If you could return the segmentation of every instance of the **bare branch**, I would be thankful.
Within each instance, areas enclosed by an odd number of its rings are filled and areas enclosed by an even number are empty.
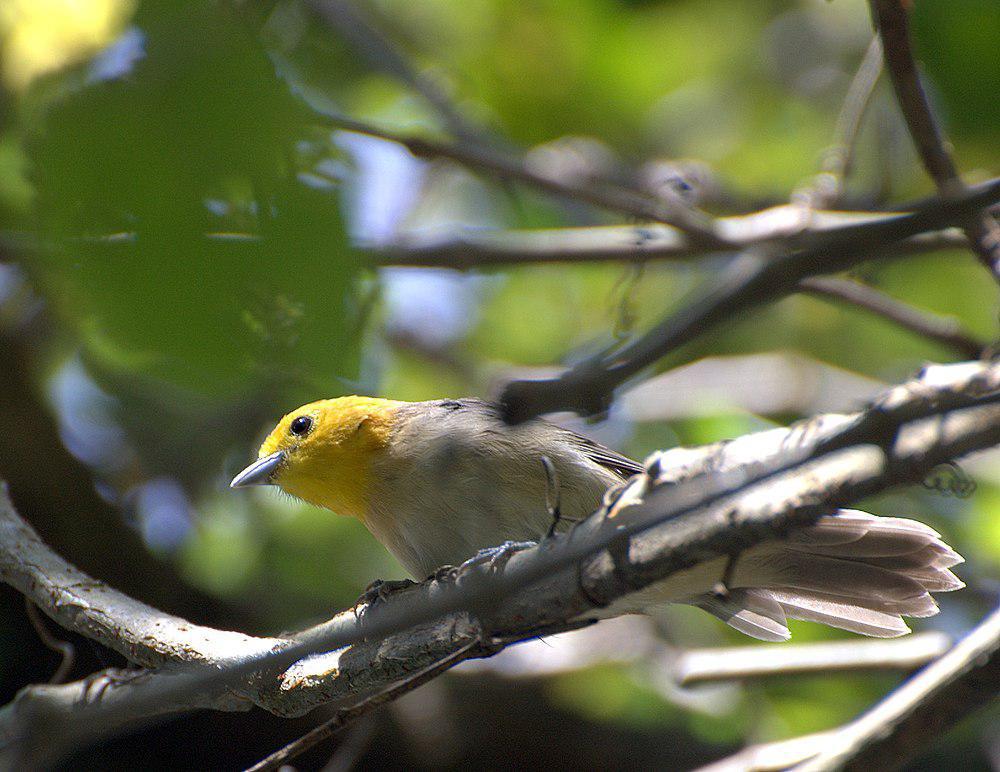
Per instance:
[[[698,683],[751,679],[812,673],[821,674],[851,671],[886,670],[909,670],[925,664],[943,654],[951,645],[950,637],[942,633],[928,632],[897,639],[843,641],[776,646],[746,646],[687,650],[681,653],[673,663],[675,677],[680,685],[687,686]]]
[[[536,263],[613,261],[640,262],[655,260],[685,261],[701,257],[712,251],[699,242],[690,240],[683,231],[662,224],[649,224],[527,230],[472,230],[406,234],[397,242],[384,246],[363,246],[379,262],[391,265],[451,268],[461,270]],[[743,249],[766,241],[809,238],[847,226],[897,217],[899,213],[814,211],[805,217],[799,205],[785,205],[750,214],[716,219],[717,230],[733,249]],[[900,241],[892,247],[892,255],[917,254],[951,248],[968,248],[968,242],[960,228],[920,233]]]
[[[830,731],[811,734],[786,740],[758,744],[745,748],[730,756],[699,768],[696,772],[775,772],[787,769],[814,756],[827,746],[834,732]]]
[[[869,311],[919,335],[930,339],[954,349],[964,358],[978,358],[988,346],[985,342],[976,340],[971,334],[965,331],[957,319],[940,317],[913,307],[862,283],[849,280],[829,277],[810,277],[799,282],[800,289],[808,294],[838,300]]]
[[[699,449],[673,449],[650,458],[646,474],[636,476],[601,510],[570,533],[514,555],[500,575],[477,563],[399,593],[357,617],[350,611],[290,639],[247,639],[244,654],[236,657],[227,645],[235,633],[192,631],[193,626],[153,610],[159,631],[129,616],[146,608],[56,563],[8,505],[0,506],[6,524],[0,547],[5,575],[43,604],[50,615],[74,625],[77,612],[89,620],[78,628],[105,636],[115,629],[117,604],[124,604],[124,627],[133,623],[155,638],[183,642],[187,647],[154,642],[136,656],[160,656],[176,651],[176,662],[197,662],[198,668],[163,668],[115,679],[97,691],[88,682],[29,688],[0,713],[0,735],[21,752],[20,761],[39,762],[140,718],[192,707],[242,709],[252,702],[282,714],[299,713],[324,702],[358,701],[476,641],[486,641],[495,651],[514,641],[586,623],[589,611],[708,559],[718,561],[859,498],[922,477],[939,463],[1000,442],[1000,364],[969,363],[927,368],[918,379],[887,392],[870,410],[851,416],[820,416],[787,429],[774,430]],[[33,564],[62,578],[37,592]],[[3,552],[29,550],[31,565]],[[142,646],[135,632],[124,628],[119,635]],[[263,651],[263,641],[278,641],[272,651]],[[68,598],[74,610],[59,608],[61,598]]]
[[[92,639],[123,655],[135,664],[154,668],[169,662],[214,660],[220,662],[254,651],[268,651],[283,643],[277,639],[262,639],[195,625],[135,600],[86,575],[51,551],[31,528],[13,511],[4,486],[0,503],[0,579],[25,595],[41,610],[63,627]],[[208,651],[216,652],[210,658]]]
[[[463,141],[448,143],[386,130],[358,120],[340,116],[327,117],[328,123],[333,127],[394,142],[405,147],[415,156],[445,158],[473,169],[490,173],[498,178],[524,184],[554,195],[582,202],[642,219],[673,225],[705,249],[727,247],[726,243],[715,231],[713,220],[707,215],[685,204],[679,197],[674,201],[642,195],[628,189],[610,184],[597,186],[578,185],[542,175],[530,169],[523,160]]]
[[[821,171],[808,189],[794,196],[793,200],[803,203],[810,209],[824,208],[836,203],[842,198],[847,177],[851,170],[856,142],[863,118],[882,72],[882,47],[880,38],[876,35],[871,42],[849,87],[836,122],[834,144],[825,152]]]
[[[943,196],[962,189],[956,166],[947,148],[943,134],[931,110],[929,102],[921,84],[910,41],[908,12],[904,3],[897,0],[871,0],[871,12],[877,31],[883,42],[885,60],[897,97],[899,105],[924,166]]]
[[[996,699],[1000,673],[1000,609],[997,609],[945,654],[922,670],[867,712],[834,732],[823,750],[813,758],[797,767],[798,772],[816,772],[841,769],[862,770],[897,768],[912,758],[934,738],[957,721]]]
[[[586,414],[600,413],[608,407],[615,388],[660,358],[726,321],[741,317],[754,308],[795,291],[798,282],[807,277],[837,272],[863,261],[885,254],[895,243],[914,234],[948,225],[995,201],[1000,192],[1000,180],[957,197],[926,205],[910,214],[840,228],[814,235],[807,246],[784,253],[771,254],[762,247],[741,252],[702,294],[624,348],[583,361],[554,379],[511,381],[504,389],[499,400],[509,421],[518,422],[548,412],[567,409]]]
[[[793,768],[797,772],[825,772],[843,769],[862,770],[898,768],[916,755],[956,721],[996,698],[996,686],[1000,679],[1000,610],[996,610],[953,647],[948,647],[928,665],[857,719],[837,729],[787,740],[751,746],[729,757],[701,768],[698,772],[757,772]],[[877,644],[906,644],[912,640],[871,642]]]
[[[900,0],[870,0],[871,13],[884,48],[885,62],[890,75],[900,108],[924,166],[943,198],[959,195],[967,189],[960,177],[955,163],[922,86],[912,49],[909,29],[908,4]],[[1000,225],[990,213],[972,213],[966,224],[966,230],[972,249],[1000,281]]]

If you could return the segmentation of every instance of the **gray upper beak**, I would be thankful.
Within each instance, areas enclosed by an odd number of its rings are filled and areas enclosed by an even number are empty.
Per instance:
[[[256,485],[265,485],[273,483],[271,479],[276,469],[283,463],[285,456],[283,451],[278,451],[259,459],[247,467],[234,477],[230,484],[231,489]]]

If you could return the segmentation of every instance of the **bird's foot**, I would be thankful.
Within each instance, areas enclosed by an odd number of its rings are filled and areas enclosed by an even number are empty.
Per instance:
[[[460,567],[449,564],[437,568],[427,579],[429,581],[446,582],[454,582],[460,570]]]
[[[516,553],[537,546],[537,542],[529,541],[507,541],[500,545],[479,550],[475,556],[464,562],[460,568],[464,569],[482,565],[486,565],[491,573],[499,573]]]
[[[90,675],[83,679],[84,691],[84,700],[88,703],[95,703],[100,701],[108,689],[124,685],[143,678],[147,676],[149,671],[141,669],[121,668],[109,668]]]
[[[410,579],[396,580],[387,580],[377,579],[369,584],[365,590],[359,597],[354,606],[355,615],[358,615],[361,609],[368,609],[379,603],[383,602],[392,595],[417,584]]]

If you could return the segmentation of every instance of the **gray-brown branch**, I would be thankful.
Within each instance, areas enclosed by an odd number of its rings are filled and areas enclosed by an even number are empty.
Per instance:
[[[380,264],[470,270],[535,263],[687,261],[713,253],[700,241],[690,239],[682,230],[662,224],[647,224],[520,230],[493,230],[475,229],[407,233],[393,243],[382,246],[361,246]],[[716,228],[730,249],[745,249],[765,242],[784,241],[802,241],[846,227],[898,217],[900,213],[809,211],[798,205],[788,204],[745,215],[716,218]],[[920,254],[945,249],[968,247],[968,241],[959,227],[918,233],[891,246],[892,255]]]
[[[951,646],[951,639],[942,632],[926,632],[895,639],[838,641],[803,644],[762,645],[696,649],[681,652],[672,663],[673,676],[681,686],[712,682],[755,679],[789,675],[879,670],[912,670],[944,654]]]
[[[941,317],[906,304],[872,287],[855,281],[830,277],[811,277],[801,281],[799,287],[805,293],[846,303],[868,311],[912,332],[948,347],[959,353],[962,358],[976,358],[982,355],[987,346],[985,341],[978,340],[965,330],[955,318]]]
[[[395,132],[344,116],[327,117],[328,124],[342,130],[366,135],[400,144],[417,157],[447,159],[500,179],[523,184],[553,195],[642,219],[672,225],[705,248],[726,248],[725,242],[716,232],[713,219],[680,200],[657,199],[613,184],[581,185],[534,172],[522,158],[465,141],[449,142]]]
[[[830,734],[824,747],[816,756],[796,767],[797,772],[830,772],[843,769],[861,771],[876,769],[887,770],[899,768],[929,745],[932,740],[959,720],[997,699],[1000,680],[1000,609],[996,609],[944,655],[930,664],[858,718]]]
[[[948,148],[948,144],[932,111],[929,101],[921,83],[913,52],[909,27],[909,3],[898,0],[870,0],[871,14],[883,44],[885,64],[890,75],[898,103],[923,165],[935,184],[940,195],[945,198],[960,194],[967,189],[958,172],[957,166]],[[973,212],[965,224],[971,247],[996,278],[1000,279],[1000,223],[988,212]]]

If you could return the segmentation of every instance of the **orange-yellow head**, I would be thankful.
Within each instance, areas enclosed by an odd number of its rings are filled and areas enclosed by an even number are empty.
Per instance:
[[[233,488],[262,484],[276,484],[287,493],[340,514],[363,518],[366,511],[373,461],[389,444],[395,411],[405,403],[372,397],[348,396],[309,403],[285,415],[271,432],[259,449],[258,460],[239,473],[230,484]]]

